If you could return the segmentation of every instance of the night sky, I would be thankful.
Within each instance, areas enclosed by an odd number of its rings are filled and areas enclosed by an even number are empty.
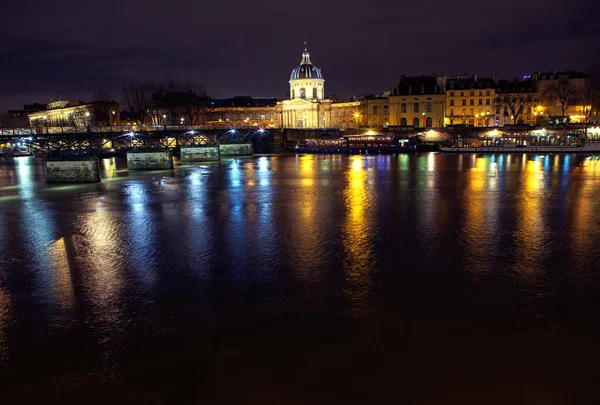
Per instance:
[[[22,103],[47,102],[52,98],[90,100],[94,90],[108,89],[119,100],[122,85],[132,80],[155,79],[191,80],[205,85],[211,97],[226,97],[240,95],[285,97],[291,70],[301,61],[302,41],[307,39],[313,63],[322,69],[326,80],[326,93],[343,96],[384,91],[396,85],[401,74],[471,74],[488,75],[493,72],[503,78],[512,78],[540,70],[587,70],[598,61],[600,38],[596,0],[583,0],[531,2],[520,0],[507,0],[494,2],[430,0],[409,2],[396,0],[292,1],[142,1],[94,2],[67,0],[59,2],[31,0],[24,3],[12,1],[2,5],[0,45],[2,51],[0,101],[0,111],[22,108]]]

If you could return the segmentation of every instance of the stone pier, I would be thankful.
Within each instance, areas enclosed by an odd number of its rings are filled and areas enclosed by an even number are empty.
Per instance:
[[[181,162],[193,162],[212,161],[216,161],[220,160],[220,150],[219,146],[182,146],[181,149]]]
[[[223,144],[219,145],[220,151],[220,155],[224,157],[231,156],[253,156],[253,147],[251,143],[244,143],[242,144]]]
[[[97,157],[91,157],[87,158],[83,157],[50,157],[45,162],[45,166],[46,182],[61,183],[65,182],[72,183],[93,183],[101,181],[99,166],[99,161]]]
[[[164,170],[173,169],[173,164],[172,151],[169,149],[132,149],[127,152],[127,166],[129,170]]]

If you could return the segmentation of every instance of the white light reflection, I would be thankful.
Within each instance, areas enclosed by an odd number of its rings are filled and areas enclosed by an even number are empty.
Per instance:
[[[155,219],[150,205],[151,201],[149,186],[143,184],[131,183],[126,185],[126,200],[131,209],[128,214],[128,233],[130,241],[128,255],[129,261],[135,270],[140,286],[144,291],[152,288],[156,281],[156,261],[155,255],[159,253],[154,250],[157,227]]]

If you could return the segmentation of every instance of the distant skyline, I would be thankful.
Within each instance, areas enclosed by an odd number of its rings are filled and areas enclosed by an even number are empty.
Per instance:
[[[52,98],[90,100],[96,89],[107,89],[117,101],[121,99],[120,87],[132,80],[190,80],[204,85],[209,95],[218,98],[240,95],[284,97],[288,89],[289,73],[300,63],[303,40],[307,40],[312,62],[323,70],[326,94],[336,94],[343,98],[363,93],[377,93],[390,89],[398,83],[401,74],[415,75],[436,73],[440,75],[477,74],[484,77],[494,73],[500,78],[512,79],[539,70],[588,70],[598,61],[600,33],[592,0],[573,0],[568,3],[556,0],[548,0],[541,5],[512,0],[492,5],[473,1],[455,3],[433,0],[411,4],[401,4],[394,0],[348,1],[309,0],[298,3],[275,2],[264,0],[241,2],[170,2],[125,0],[118,3],[91,3],[67,0],[59,4],[30,0],[26,9],[15,1],[3,7],[0,42],[3,62],[0,66],[0,112],[21,108],[24,103],[47,102]]]

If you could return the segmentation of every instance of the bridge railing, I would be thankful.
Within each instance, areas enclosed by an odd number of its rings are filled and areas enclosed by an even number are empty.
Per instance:
[[[69,134],[98,133],[116,133],[139,132],[181,131],[206,130],[216,130],[226,132],[230,128],[217,127],[213,125],[177,125],[173,126],[155,125],[127,125],[123,126],[96,126],[60,127],[48,126],[25,128],[0,128],[0,136],[33,135],[54,134],[52,135]],[[256,130],[260,128],[239,128],[239,130],[249,131]]]

